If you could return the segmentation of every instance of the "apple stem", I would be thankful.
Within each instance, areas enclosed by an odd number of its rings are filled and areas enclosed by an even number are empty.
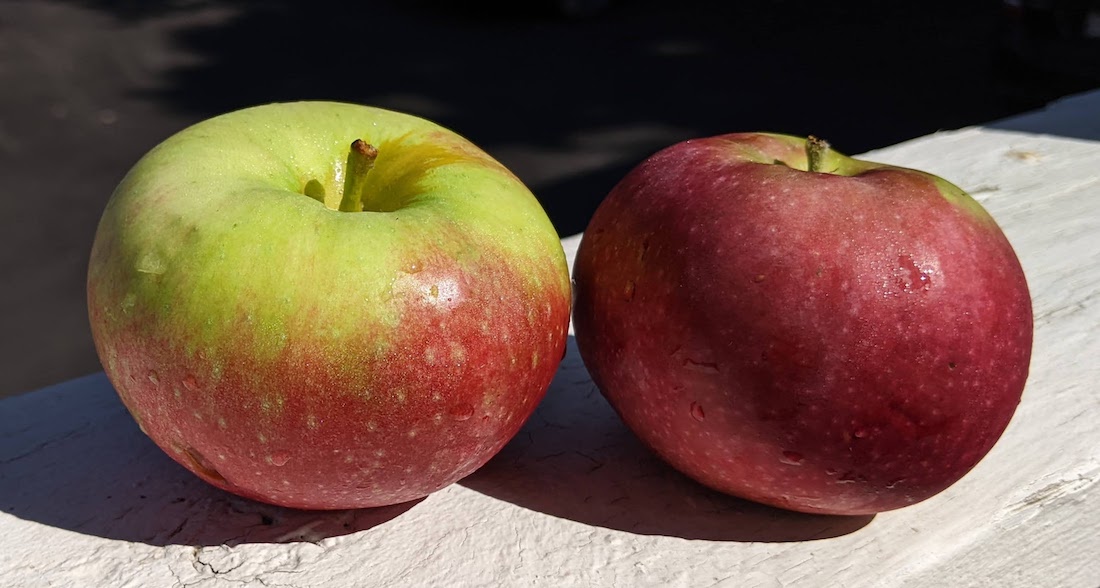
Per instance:
[[[366,177],[373,168],[378,155],[378,149],[360,139],[356,139],[350,147],[345,170],[345,177],[341,201],[337,210],[344,212],[363,212],[364,189],[366,185]]]
[[[821,167],[825,156],[830,146],[828,142],[811,135],[807,138],[806,145],[806,150],[808,171],[813,172],[818,172],[822,171]]]

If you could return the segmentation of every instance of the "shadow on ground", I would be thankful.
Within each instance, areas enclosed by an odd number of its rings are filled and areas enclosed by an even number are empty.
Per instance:
[[[156,545],[206,546],[311,541],[351,534],[381,526],[417,506],[418,501],[382,508],[321,512],[297,511],[247,500],[216,489],[176,464],[143,434],[118,399],[103,374],[86,377],[5,401],[0,431],[0,510],[9,515],[58,528],[105,538]],[[784,511],[744,501],[706,489],[669,468],[642,447],[594,389],[571,341],[569,352],[547,396],[530,422],[495,459],[459,484],[472,490],[544,514],[590,525],[634,533],[720,541],[785,542],[824,539],[852,533],[868,524],[874,517],[815,516]]]
[[[381,508],[314,512],[282,508],[241,498],[212,487],[175,463],[142,433],[102,373],[5,401],[0,435],[0,510],[22,519],[85,534],[158,546],[175,545],[207,546],[312,541],[354,533],[382,525],[414,507],[419,501]]]
[[[826,539],[852,533],[869,524],[875,517],[810,515],[777,509],[728,496],[701,486],[660,461],[633,436],[592,384],[571,338],[568,353],[544,401],[514,440],[492,461],[460,483],[468,488],[531,510],[589,525],[644,535],[659,535],[715,541],[768,542],[788,542]]]

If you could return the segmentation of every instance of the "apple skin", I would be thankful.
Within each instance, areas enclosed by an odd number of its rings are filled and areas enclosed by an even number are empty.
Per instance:
[[[931,497],[957,481],[985,456],[1006,428],[1020,400],[1029,368],[1033,324],[1030,298],[1023,271],[1009,242],[986,211],[956,186],[922,172],[855,160],[827,150],[817,173],[808,171],[805,139],[771,134],[733,134],[683,142],[657,153],[630,172],[601,203],[580,243],[574,270],[574,328],[581,356],[602,393],[636,435],[672,466],[710,488],[762,503],[808,513],[867,514],[903,507]]]
[[[122,181],[105,209],[92,249],[87,285],[90,324],[105,371],[143,431],[176,461],[215,486],[252,499],[303,509],[339,509],[388,505],[420,498],[473,472],[501,449],[540,402],[564,353],[571,300],[568,269],[558,236],[536,199],[507,169],[462,137],[423,119],[370,107],[336,103],[304,102],[261,106],[216,117],[179,132],[144,156]],[[364,212],[336,212],[349,144],[358,137],[378,148],[378,157],[366,180],[373,201]],[[326,205],[303,194],[311,180],[324,191]]]

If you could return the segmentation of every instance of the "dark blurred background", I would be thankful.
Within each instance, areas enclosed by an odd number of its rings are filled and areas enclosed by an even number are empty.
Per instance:
[[[0,1],[0,335],[0,397],[99,370],[86,322],[83,276],[98,217],[116,182],[144,152],[173,132],[212,115],[259,103],[300,99],[335,99],[389,107],[433,119],[472,139],[512,169],[538,195],[562,236],[580,232],[602,197],[627,170],[653,151],[681,139],[733,131],[764,130],[827,137],[839,150],[856,153],[942,130],[979,124],[1038,107],[1062,95],[1100,86],[1087,44],[1080,64],[1064,57],[1082,50],[1060,37],[1100,38],[1100,5],[1077,0],[1069,25],[1027,2],[1003,0],[898,2],[876,0],[735,2],[632,0],[401,1],[267,0],[66,0]]]

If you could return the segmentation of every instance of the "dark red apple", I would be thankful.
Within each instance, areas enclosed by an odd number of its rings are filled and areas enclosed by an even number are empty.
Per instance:
[[[928,173],[846,158],[817,140],[765,134],[733,134],[678,143],[644,161],[617,185],[597,210],[581,242],[575,266],[575,329],[579,350],[597,385],[628,426],[661,457],[683,473],[716,490],[787,509],[816,513],[859,514],[895,509],[927,499],[956,482],[983,458],[1002,434],[1018,405],[1028,372],[1032,339],[1032,309],[1025,277],[1012,247],[989,214],[959,188]]]

